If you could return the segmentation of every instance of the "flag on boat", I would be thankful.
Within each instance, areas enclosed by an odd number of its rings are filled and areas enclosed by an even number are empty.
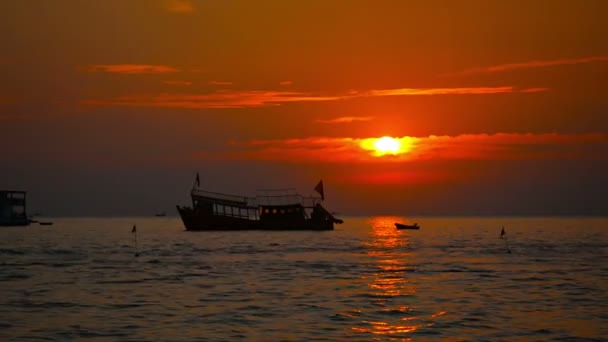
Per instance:
[[[195,181],[198,188],[199,186],[200,188],[200,182],[199,173],[197,172]]]
[[[321,199],[324,200],[324,193],[323,186],[323,182],[321,179],[320,182],[315,186],[314,190],[318,192],[321,196]]]
[[[135,233],[136,233],[136,225],[133,225],[132,231],[130,232]]]
[[[506,233],[505,234],[505,230],[503,226],[500,234],[500,238],[503,238]]]

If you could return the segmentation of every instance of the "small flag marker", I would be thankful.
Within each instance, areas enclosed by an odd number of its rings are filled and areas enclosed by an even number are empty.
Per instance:
[[[131,233],[132,233],[134,237],[135,251],[135,257],[138,257],[139,255],[138,248],[137,233],[137,229],[135,223],[132,228]]]
[[[508,239],[506,235],[506,232],[503,225],[499,238],[502,239],[504,239],[507,252],[507,253],[511,253],[511,251],[508,243]]]

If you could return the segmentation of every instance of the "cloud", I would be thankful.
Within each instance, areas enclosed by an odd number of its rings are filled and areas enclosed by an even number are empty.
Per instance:
[[[106,65],[92,65],[85,68],[86,71],[91,72],[103,72],[107,73],[128,74],[152,74],[175,73],[180,70],[169,66],[157,65],[133,64],[108,64]]]
[[[434,184],[451,180],[458,176],[453,173],[442,171],[425,170],[423,171],[418,170],[414,171],[390,171],[370,172],[341,175],[339,181],[349,183],[364,184],[381,185],[426,184]]]
[[[570,59],[542,60],[537,60],[524,62],[500,64],[498,65],[472,68],[453,73],[444,74],[443,76],[463,76],[481,74],[490,74],[522,69],[543,68],[547,67],[567,65],[584,64],[596,62],[608,62],[608,56],[593,56],[589,57]]]
[[[179,108],[240,108],[270,106],[274,106],[289,102],[311,102],[344,100],[356,98],[387,96],[418,96],[441,95],[472,95],[510,93],[522,93],[544,91],[548,88],[538,88],[520,89],[510,86],[502,87],[477,87],[455,88],[405,88],[381,90],[372,90],[364,92],[353,91],[343,94],[325,95],[291,91],[263,90],[219,90],[211,93],[195,94],[171,94],[167,93],[153,94],[126,95],[111,99],[98,100],[94,99],[81,101],[82,104],[104,106],[158,107]],[[216,81],[210,81],[214,84],[221,84]]]
[[[548,88],[541,88],[519,89],[512,86],[503,86],[499,87],[467,87],[445,88],[404,88],[380,90],[372,90],[366,93],[354,93],[357,94],[361,94],[361,96],[415,96],[444,95],[454,95],[489,94],[511,93],[522,92],[527,92],[531,89],[546,91]]]
[[[338,117],[330,119],[319,119],[315,120],[315,122],[323,124],[335,124],[350,123],[355,122],[370,121],[374,119],[374,117],[369,116],[361,117],[351,116],[348,116],[344,117]]]
[[[542,159],[577,159],[594,158],[608,152],[608,134],[599,133],[577,134],[559,134],[555,133],[533,134],[498,133],[496,134],[466,134],[455,136],[430,136],[417,146],[414,154],[415,158],[429,160],[440,159],[491,160],[519,160]]]
[[[529,88],[521,90],[522,93],[532,93],[545,92],[549,90],[549,88],[543,87],[537,87],[535,88]]]
[[[169,80],[168,80],[163,82],[165,84],[175,86],[188,86],[192,85],[192,82],[190,81]]]
[[[293,85],[293,82],[291,81],[281,81],[279,84],[282,86],[288,86]]]
[[[166,8],[169,12],[185,14],[195,12],[195,7],[193,1],[189,0],[166,0],[165,2]]]
[[[227,81],[209,81],[208,84],[211,85],[231,85],[234,83]]]
[[[308,162],[338,162],[357,161],[357,155],[360,150],[357,146],[355,139],[349,138],[310,137],[299,139],[267,140],[235,141],[229,142],[230,151],[219,154],[210,154],[202,152],[197,155],[200,156],[222,159],[234,160],[235,159],[295,162],[303,161]],[[286,153],[291,154],[290,156],[284,155]]]
[[[270,91],[242,91],[220,90],[213,93],[203,94],[168,94],[168,93],[149,95],[131,95],[123,96],[108,100],[85,100],[80,103],[88,105],[111,106],[144,107],[190,108],[239,108],[269,106],[275,106],[280,103],[289,102],[324,101],[334,100],[338,99],[337,97],[325,96],[318,96],[304,93],[292,92]]]
[[[553,133],[535,134],[500,133],[496,134],[468,134],[452,136],[405,137],[397,138],[401,144],[400,153],[393,155],[380,155],[373,149],[373,143],[378,137],[364,138],[343,138],[313,137],[296,139],[270,140],[232,141],[228,143],[229,150],[221,153],[210,153],[203,151],[197,154],[198,157],[233,160],[259,160],[298,163],[306,162],[336,163],[355,162],[359,163],[380,162],[402,162],[448,160],[530,160],[543,159],[564,160],[601,159],[608,155],[608,134],[602,133],[576,134],[561,134]]]

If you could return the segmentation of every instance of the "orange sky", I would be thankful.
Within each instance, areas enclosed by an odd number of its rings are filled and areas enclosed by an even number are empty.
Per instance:
[[[245,1],[131,0],[79,1],[26,0],[0,2],[0,73],[0,143],[5,147],[0,164],[0,188],[28,189],[35,209],[59,215],[149,214],[188,201],[187,193],[198,170],[203,185],[211,190],[250,194],[257,188],[294,186],[307,194],[321,177],[325,180],[329,208],[350,214],[608,214],[608,203],[603,198],[608,188],[608,28],[605,23],[606,1],[423,1]],[[399,137],[410,144],[405,154],[378,156],[360,146],[361,141],[384,136]]]

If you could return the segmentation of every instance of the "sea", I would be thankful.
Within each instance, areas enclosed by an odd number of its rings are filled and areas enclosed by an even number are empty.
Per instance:
[[[572,217],[424,217],[378,216],[374,217],[348,217],[332,231],[292,231],[186,232],[178,217],[52,218],[53,226],[0,227],[0,341],[54,341],[75,340],[130,341],[608,341],[608,218]],[[419,223],[420,230],[395,230],[394,222]],[[500,238],[503,226],[506,234]]]

